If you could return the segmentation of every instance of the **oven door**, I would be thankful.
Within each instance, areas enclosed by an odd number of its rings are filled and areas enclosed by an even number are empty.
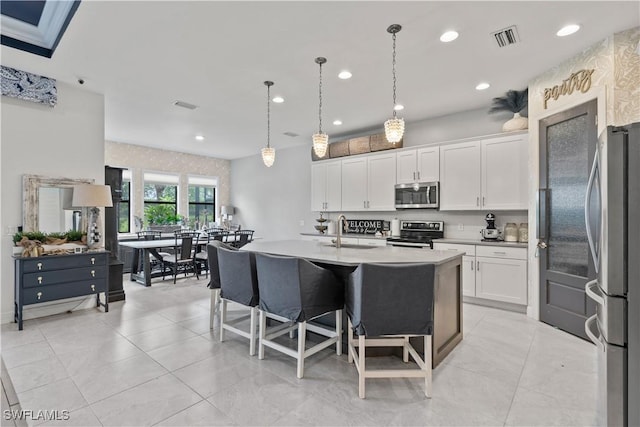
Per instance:
[[[401,247],[412,248],[422,248],[433,249],[433,242],[429,243],[431,244],[425,243],[417,243],[407,242],[395,241],[391,241],[387,240],[387,246]]]
[[[395,186],[395,209],[420,208],[426,208],[437,209],[439,206],[439,182],[426,182],[428,183],[400,184]]]

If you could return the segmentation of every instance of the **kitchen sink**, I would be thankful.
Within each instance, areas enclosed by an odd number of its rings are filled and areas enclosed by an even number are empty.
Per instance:
[[[377,246],[369,245],[363,245],[355,244],[343,243],[342,245],[341,243],[341,248],[356,249],[371,249],[376,247]],[[332,247],[336,247],[336,244],[332,243],[330,244],[325,244],[322,246]]]

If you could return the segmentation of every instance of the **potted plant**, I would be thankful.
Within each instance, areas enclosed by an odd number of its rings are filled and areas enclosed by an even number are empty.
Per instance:
[[[493,105],[489,111],[489,113],[503,112],[509,112],[513,113],[513,118],[504,123],[502,129],[504,131],[514,131],[528,129],[528,119],[523,111],[528,107],[528,89],[520,91],[514,90],[510,90],[502,97],[493,98]]]
[[[174,212],[174,210],[171,206],[163,205],[151,205],[146,207],[145,208],[145,220],[149,230],[155,230],[163,232],[171,232],[181,229],[182,217]]]

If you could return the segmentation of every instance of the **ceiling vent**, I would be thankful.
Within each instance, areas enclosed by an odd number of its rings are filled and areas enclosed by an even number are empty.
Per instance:
[[[515,44],[520,41],[518,34],[517,29],[515,25],[514,25],[492,33],[490,33],[500,48]]]
[[[173,105],[184,108],[192,110],[194,110],[198,107],[197,106],[183,101],[174,101]]]
[[[300,135],[293,132],[287,131],[288,132],[284,132],[283,134],[290,137],[296,137]]]

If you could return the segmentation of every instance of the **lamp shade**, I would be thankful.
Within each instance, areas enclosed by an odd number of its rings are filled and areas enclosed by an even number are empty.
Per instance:
[[[221,206],[221,214],[224,215],[233,215],[235,212],[235,208],[232,206]]]
[[[75,186],[74,187],[72,202],[72,206],[77,207],[112,207],[113,203],[111,193],[111,189],[109,185],[101,185],[88,184]]]

